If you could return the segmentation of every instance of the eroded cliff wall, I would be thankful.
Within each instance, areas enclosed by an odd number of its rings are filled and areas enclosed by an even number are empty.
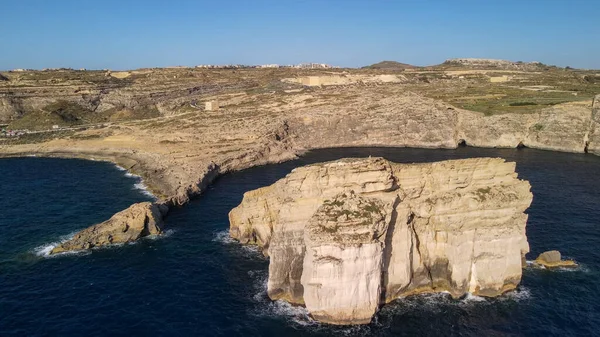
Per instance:
[[[529,250],[525,232],[527,216],[524,212],[532,201],[529,182],[517,179],[515,164],[496,158],[484,158],[448,161],[426,164],[395,164],[380,158],[350,159],[298,168],[275,184],[245,194],[242,203],[230,212],[231,236],[246,244],[257,244],[270,257],[268,291],[269,297],[304,305],[316,319],[333,324],[368,323],[380,304],[415,293],[448,291],[455,297],[470,293],[486,296],[496,296],[517,286],[521,278],[522,258]]]

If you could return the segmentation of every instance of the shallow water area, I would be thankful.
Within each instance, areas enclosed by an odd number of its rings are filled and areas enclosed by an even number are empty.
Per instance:
[[[141,181],[108,163],[77,160],[22,158],[0,160],[3,215],[0,219],[0,335],[92,335],[311,336],[372,336],[459,335],[476,336],[499,335],[534,336],[595,335],[600,329],[600,304],[597,300],[600,272],[599,232],[600,206],[600,157],[539,151],[461,148],[456,150],[430,150],[383,148],[348,149],[314,150],[299,160],[254,168],[220,177],[205,193],[186,206],[172,211],[167,218],[168,234],[135,243],[48,258],[40,250],[87,226],[104,220],[132,203],[151,199],[132,186]],[[516,162],[520,178],[529,180],[534,194],[527,231],[531,249],[528,259],[532,260],[543,251],[556,248],[582,265],[576,269],[553,271],[530,267],[525,269],[522,284],[516,291],[495,299],[468,296],[454,301],[446,293],[414,296],[385,305],[369,326],[339,327],[320,324],[310,319],[305,309],[269,300],[266,294],[268,260],[256,248],[243,246],[229,238],[227,212],[240,203],[243,192],[273,183],[297,166],[345,157],[382,156],[397,162],[420,162],[483,156],[500,157]]]

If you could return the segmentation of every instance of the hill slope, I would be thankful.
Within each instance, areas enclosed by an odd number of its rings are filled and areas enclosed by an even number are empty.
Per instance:
[[[362,68],[369,69],[376,69],[395,70],[412,69],[417,67],[412,65],[398,62],[394,61],[384,61],[368,66]]]

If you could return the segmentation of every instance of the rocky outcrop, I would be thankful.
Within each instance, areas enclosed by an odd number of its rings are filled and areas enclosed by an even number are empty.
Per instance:
[[[592,113],[588,106],[577,104],[561,104],[541,110],[539,113],[523,114],[505,114],[489,116],[484,116],[480,113],[461,110],[458,116],[458,136],[470,146],[483,147],[515,148],[519,146],[548,150],[568,152],[585,153],[590,131],[598,124],[592,120]]]
[[[515,288],[521,280],[522,259],[529,249],[525,233],[527,215],[523,213],[532,201],[529,183],[518,179],[514,164],[498,159],[485,158],[447,161],[427,164],[395,164],[381,158],[349,159],[298,168],[275,184],[245,193],[242,203],[229,213],[231,236],[243,243],[259,245],[270,258],[268,288],[268,297],[306,306],[316,320],[336,324],[368,323],[380,304],[416,293],[448,291],[454,298],[469,293],[485,296],[496,296]]]
[[[551,251],[547,251],[539,255],[534,262],[536,264],[550,269],[563,267],[568,268],[574,268],[578,266],[574,261],[570,260],[563,260],[560,252],[556,250]]]
[[[385,236],[392,214],[387,212],[392,209],[392,205],[385,205],[379,200],[361,197],[350,191],[341,193],[330,200],[326,200],[310,219],[305,229],[304,240],[306,251],[304,258],[301,280],[305,305],[315,319],[323,322],[339,324],[356,324],[369,323],[379,304],[379,297],[381,289],[382,261]]]
[[[147,202],[134,204],[127,209],[115,214],[108,220],[99,224],[90,227],[78,233],[70,240],[59,245],[52,250],[51,255],[68,251],[82,250],[111,244],[133,242],[144,236],[160,234],[163,229],[162,217],[167,210],[166,206]]]
[[[393,97],[379,97],[371,102],[365,100],[353,105],[348,103],[343,109],[325,106],[302,110],[297,118],[290,118],[290,124],[296,145],[302,149],[357,146],[379,146],[429,148],[455,148],[460,144],[476,147],[499,148],[512,148],[523,147],[566,152],[600,154],[600,119],[588,102],[576,102],[553,105],[532,113],[510,113],[487,116],[483,113],[454,108],[448,104],[411,93],[404,93]]]
[[[592,153],[600,156],[600,94],[595,96],[592,106],[592,119],[591,117],[589,136],[585,138],[586,146],[586,152]]]

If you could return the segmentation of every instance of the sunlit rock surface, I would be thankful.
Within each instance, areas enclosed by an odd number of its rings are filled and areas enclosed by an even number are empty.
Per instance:
[[[396,164],[381,158],[347,159],[298,168],[275,184],[246,193],[241,204],[230,212],[230,235],[244,244],[257,244],[270,258],[268,292],[270,297],[306,306],[316,320],[336,324],[355,324],[368,323],[380,304],[416,293],[446,291],[456,298],[468,293],[485,296],[496,296],[515,288],[521,280],[523,255],[529,251],[525,230],[527,216],[524,212],[532,202],[529,182],[517,179],[515,164],[496,158],[484,158],[446,161],[426,164]]]

